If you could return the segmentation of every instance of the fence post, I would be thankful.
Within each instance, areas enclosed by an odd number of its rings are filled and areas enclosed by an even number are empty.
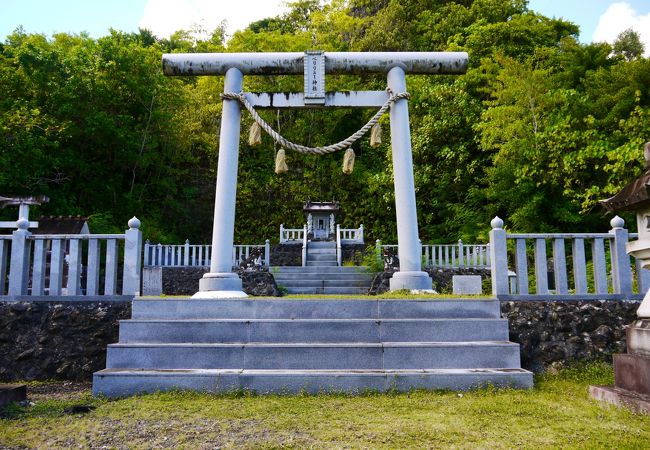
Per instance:
[[[144,243],[144,262],[143,264],[145,267],[150,265],[150,253],[149,255],[150,241],[148,240],[147,239]]]
[[[0,240],[0,295],[4,295],[5,293],[6,273],[7,267],[7,255],[9,250],[8,241],[4,240]]]
[[[270,243],[269,239],[266,239],[265,242],[265,265],[268,269],[270,266]]]
[[[377,239],[375,243],[375,250],[377,262],[383,266],[382,256],[381,247],[381,240],[379,239]]]
[[[342,265],[341,244],[340,225],[341,224],[336,224],[336,247],[337,261],[337,265],[340,266]]]
[[[302,265],[303,267],[307,265],[307,227],[306,223],[303,227],[303,235],[302,256]]]
[[[358,238],[361,244],[365,243],[364,242],[364,228],[363,224],[360,224],[359,231],[359,238]]]
[[[465,257],[462,239],[458,239],[458,243],[459,267],[464,267],[465,265]],[[469,257],[468,255],[467,262],[467,266],[471,265],[470,264]]]
[[[628,230],[624,228],[624,220],[616,215],[610,222],[612,228],[609,232],[614,238],[612,248],[612,271],[613,285],[615,293],[622,294],[624,299],[628,299],[632,292],[632,276],[630,264],[630,258],[626,251],[626,245],[628,241]]]
[[[18,229],[12,232],[12,238],[10,268],[8,295],[27,295],[29,272],[29,263],[30,259],[29,254],[30,243],[28,239],[32,234],[28,231],[29,224],[29,220],[25,218],[21,218],[15,223]]]
[[[189,239],[186,239],[184,249],[184,256],[183,263],[185,267],[191,266],[190,265],[190,244]]]
[[[123,270],[123,295],[140,295],[142,243],[142,233],[139,229],[141,222],[135,216],[128,221],[129,229],[125,231],[124,263]]]
[[[81,295],[81,270],[82,248],[82,244],[80,239],[70,239],[69,243],[68,266],[68,274],[66,287],[67,289],[67,295]]]
[[[508,275],[507,250],[506,239],[506,233],[503,228],[504,224],[503,220],[497,216],[490,222],[492,229],[489,234],[490,240],[490,250],[492,294],[498,298],[501,295],[505,295],[509,294]]]
[[[280,226],[280,237],[279,241],[281,244],[284,243],[284,238],[283,240],[284,232],[284,226],[282,223]]]

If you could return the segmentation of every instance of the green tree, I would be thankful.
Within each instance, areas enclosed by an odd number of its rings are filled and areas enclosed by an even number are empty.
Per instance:
[[[618,35],[613,45],[613,50],[614,54],[621,55],[628,61],[631,61],[642,57],[645,50],[644,45],[642,42],[638,33],[630,28],[629,28],[618,34]]]

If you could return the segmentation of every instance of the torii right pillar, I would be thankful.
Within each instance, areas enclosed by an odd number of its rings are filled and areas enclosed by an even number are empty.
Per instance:
[[[397,101],[391,106],[390,117],[391,140],[393,164],[397,230],[398,236],[398,256],[400,263],[400,270],[394,274],[390,281],[390,291],[403,289],[414,290],[432,290],[432,280],[426,272],[422,271],[421,262],[422,256],[418,228],[410,131],[410,126],[407,99],[402,99]],[[389,70],[387,78],[389,89],[395,93],[407,92],[406,85],[405,71],[398,65]]]

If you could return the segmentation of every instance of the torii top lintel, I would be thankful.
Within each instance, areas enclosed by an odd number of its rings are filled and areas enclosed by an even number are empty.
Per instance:
[[[243,74],[260,75],[303,74],[305,54],[300,52],[286,53],[216,53],[164,54],[162,60],[164,74],[172,76],[223,75],[231,68],[238,68]],[[466,72],[468,63],[468,56],[466,52],[325,52],[325,73],[387,73],[392,67],[400,66],[407,74],[462,74]]]

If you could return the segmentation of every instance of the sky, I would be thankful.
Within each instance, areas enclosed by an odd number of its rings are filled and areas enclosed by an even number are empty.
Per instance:
[[[94,38],[108,34],[109,27],[131,33],[140,27],[151,29],[158,37],[167,37],[177,29],[190,29],[193,25],[199,25],[208,30],[213,29],[225,19],[229,35],[253,21],[278,15],[285,11],[284,0],[62,0],[0,0],[0,40],[4,40],[17,26],[22,25],[26,32],[50,34],[57,32],[78,33],[84,31]],[[581,30],[580,39],[584,43],[605,41],[612,43],[620,32],[630,27],[639,33],[646,46],[646,56],[650,56],[650,0],[529,0],[529,8],[551,17],[563,18],[579,25]]]

